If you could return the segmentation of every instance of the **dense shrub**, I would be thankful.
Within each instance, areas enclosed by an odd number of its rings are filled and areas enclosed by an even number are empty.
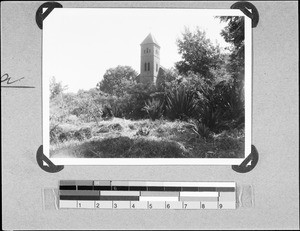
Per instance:
[[[195,115],[195,110],[197,105],[196,102],[195,95],[195,91],[193,91],[182,85],[172,90],[169,90],[166,95],[166,99],[167,117],[172,120],[178,119],[181,120],[187,120]]]
[[[99,99],[101,96],[93,89],[89,90],[91,91],[85,91],[81,90],[74,96],[73,100],[69,100],[67,104],[65,104],[69,109],[69,113],[73,115],[75,115],[83,122],[95,122],[98,124],[101,118],[102,114],[102,108],[100,103],[99,105]]]
[[[244,125],[245,115],[244,96],[243,87],[241,87],[237,84],[235,83],[230,83],[226,84],[225,82],[222,82],[217,86],[220,90],[222,95],[223,115],[224,120],[227,125],[230,129],[239,128],[243,127]]]
[[[212,132],[219,132],[225,129],[233,128],[232,123],[236,116],[241,114],[243,110],[243,104],[239,104],[240,108],[234,108],[235,104],[239,100],[238,97],[232,98],[231,85],[223,81],[215,85],[204,84],[198,88],[197,92],[198,92],[197,110],[198,114],[198,119],[209,128]],[[238,112],[236,110],[242,110]]]
[[[162,101],[155,99],[150,99],[152,100],[147,100],[144,107],[143,108],[144,112],[145,110],[152,121],[153,119],[153,121],[162,117],[163,113],[163,103],[160,102]]]
[[[151,94],[156,92],[156,88],[154,87],[156,86],[139,84],[137,85],[131,89],[130,94],[130,103],[132,110],[129,116],[130,119],[142,119],[147,117],[147,113],[143,109],[145,105],[145,102],[151,98]]]
[[[115,117],[121,118],[125,116],[124,115],[122,108],[123,105],[113,104],[111,106],[112,113],[114,116]]]
[[[210,130],[205,124],[198,120],[193,120],[191,123],[191,128],[194,133],[198,135],[198,137],[200,137],[206,140],[210,139],[212,138],[212,134]]]
[[[58,124],[55,125],[51,124],[50,125],[50,143],[56,143],[60,140],[58,140],[59,134],[63,131],[61,127],[60,128]]]
[[[108,120],[113,118],[114,116],[112,109],[110,105],[104,105],[102,115],[101,117],[105,120]]]
[[[63,132],[59,134],[58,139],[60,142],[63,142],[71,140],[73,136],[72,132],[68,131],[64,132]]]

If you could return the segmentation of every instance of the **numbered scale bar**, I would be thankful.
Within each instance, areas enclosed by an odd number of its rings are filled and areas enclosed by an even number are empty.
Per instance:
[[[60,181],[59,199],[59,206],[61,209],[68,208],[103,209],[236,209],[236,186],[235,182],[155,182],[133,181]]]

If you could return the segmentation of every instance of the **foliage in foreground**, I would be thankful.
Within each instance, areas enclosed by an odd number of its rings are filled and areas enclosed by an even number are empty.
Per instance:
[[[203,158],[207,157],[222,158],[235,158],[244,156],[244,135],[242,131],[223,132],[217,135],[211,133],[203,126],[199,124],[195,128],[191,122],[159,120],[154,121],[150,120],[144,120],[134,121],[114,118],[108,121],[102,121],[98,126],[94,123],[75,126],[68,124],[61,124],[58,129],[54,131],[56,137],[58,137],[57,141],[51,142],[50,153],[52,157],[82,157],[87,158],[91,157],[108,158]],[[199,138],[199,135],[195,133],[195,129],[202,137],[207,131],[207,139]]]

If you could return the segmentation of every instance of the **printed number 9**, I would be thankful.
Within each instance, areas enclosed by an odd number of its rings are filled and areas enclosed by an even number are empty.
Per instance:
[[[223,205],[221,204],[219,204],[219,208],[222,209]]]

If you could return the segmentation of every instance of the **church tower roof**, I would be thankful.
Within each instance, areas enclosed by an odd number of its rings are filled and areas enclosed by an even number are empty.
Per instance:
[[[146,44],[155,44],[160,47],[153,35],[152,35],[150,32],[146,38],[145,38],[141,44],[141,45]]]

